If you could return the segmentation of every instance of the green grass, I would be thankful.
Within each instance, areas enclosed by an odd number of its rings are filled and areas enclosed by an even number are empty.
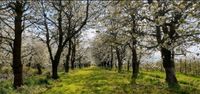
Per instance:
[[[38,94],[42,92],[46,91],[49,84],[47,78],[46,80],[45,76],[42,76],[38,75],[36,76],[32,76],[25,79],[24,80],[24,85],[21,87],[15,90],[14,90],[12,86],[12,82],[11,80],[1,81],[0,82],[0,94]]]
[[[25,85],[21,88],[17,90],[13,90],[11,84],[11,82],[9,81],[4,82],[3,85],[0,82],[1,87],[0,89],[0,94],[161,94],[199,94],[200,90],[200,78],[185,75],[177,73],[177,77],[181,86],[181,88],[174,88],[176,89],[169,88],[165,82],[165,74],[161,72],[157,71],[153,71],[149,72],[142,71],[139,75],[138,79],[136,80],[137,84],[134,85],[130,84],[131,80],[131,74],[132,73],[128,72],[117,73],[117,71],[112,71],[96,67],[88,67],[90,68],[79,69],[72,71],[68,72],[70,73],[59,72],[60,79],[56,80],[48,79],[45,78],[45,76],[36,76],[25,79]],[[3,91],[2,90],[3,88],[5,90]]]
[[[178,80],[180,80],[181,89],[172,89],[168,88],[168,87],[164,80],[165,76],[164,73],[156,71],[150,72],[141,72],[138,79],[137,80],[137,84],[135,85],[130,84],[131,78],[130,80],[131,74],[130,72],[118,73],[115,71],[111,71],[95,67],[91,67],[91,68],[82,69],[80,70],[76,70],[68,74],[62,73],[60,73],[61,77],[60,80],[50,82],[52,83],[52,88],[43,93],[48,94],[134,94],[161,94],[159,93],[166,94],[197,94],[200,92],[200,88],[199,84],[200,82],[200,78],[196,78],[187,76],[181,74],[177,74]]]

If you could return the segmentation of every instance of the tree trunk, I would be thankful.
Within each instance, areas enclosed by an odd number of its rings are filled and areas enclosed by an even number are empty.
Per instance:
[[[121,59],[120,52],[118,47],[116,47],[116,51],[118,62],[118,71],[120,74],[122,67],[122,63]]]
[[[128,56],[127,67],[127,71],[130,71],[130,62],[131,56],[132,55]]]
[[[54,61],[52,64],[52,78],[54,79],[58,79],[59,78],[57,73],[58,61]]]
[[[15,10],[16,14],[14,23],[15,25],[15,32],[14,30],[15,36],[13,48],[13,65],[12,65],[14,77],[14,85],[13,83],[14,88],[20,87],[23,83],[23,72],[22,74],[23,66],[21,60],[21,52],[22,36],[22,16],[23,12],[22,3],[18,1],[16,1],[16,6],[15,4],[16,9]]]
[[[71,69],[74,70],[75,66],[75,57],[76,51],[76,47],[75,40],[72,46],[72,50],[71,61]]]
[[[166,79],[165,79],[169,86],[179,85],[178,84],[178,82],[176,78],[175,71],[175,65],[173,60],[171,51],[167,49],[162,47],[161,49],[161,53],[163,61],[163,65],[166,73]]]
[[[65,72],[68,73],[69,71],[69,62],[71,54],[71,39],[69,42],[68,54],[67,52],[66,58],[66,62],[64,64]]]
[[[182,59],[180,59],[179,66],[179,72],[182,73],[182,67],[181,69],[182,65],[181,67],[182,63]]]
[[[36,64],[37,70],[38,70],[37,74],[41,75],[42,73],[41,65],[40,64]]]
[[[57,52],[53,61],[52,62],[52,78],[54,79],[58,79],[59,77],[57,73],[57,70],[60,59],[62,51],[62,48],[58,48]]]
[[[110,65],[111,70],[113,67],[113,49],[111,45],[111,52]]]
[[[20,87],[23,83],[23,74],[22,76],[23,72],[22,74],[23,66],[21,62],[21,34],[18,34],[16,31],[15,36],[14,42],[13,55],[13,64],[12,68],[13,66],[14,80],[14,88]]]
[[[81,70],[82,66],[81,61],[82,57],[81,57],[78,59],[79,63],[79,67]]]
[[[66,60],[64,64],[64,68],[66,73],[70,72],[69,71],[69,62],[66,58]],[[66,57],[67,59],[67,56]]]
[[[132,81],[133,79],[134,83],[136,83],[135,80],[137,79],[139,71],[139,63],[137,59],[137,55],[136,48],[134,46],[136,45],[134,44],[131,50],[132,50]]]
[[[186,75],[187,73],[187,63],[185,62],[187,62],[185,58],[184,67],[184,71]]]
[[[128,60],[127,65],[127,71],[131,70],[130,69],[130,60]]]

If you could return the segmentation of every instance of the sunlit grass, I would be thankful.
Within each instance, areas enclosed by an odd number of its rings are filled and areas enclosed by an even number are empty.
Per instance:
[[[24,80],[24,86],[16,90],[13,90],[12,85],[12,81],[10,80],[5,81],[1,83],[0,84],[1,85],[0,90],[0,94],[162,94],[199,94],[200,90],[200,78],[185,75],[177,73],[177,79],[178,79],[181,86],[181,88],[168,88],[168,86],[165,82],[165,75],[163,72],[155,71],[141,71],[136,82],[136,84],[131,84],[131,72],[128,72],[124,71],[121,73],[117,73],[117,71],[102,69],[104,68],[92,67],[88,67],[90,68],[76,69],[75,70],[68,72],[70,73],[59,72],[60,79],[56,80],[49,79],[44,75],[37,75],[29,77]]]
[[[194,94],[198,94],[199,90],[199,86],[198,84],[200,79],[198,78],[191,77],[180,74],[177,74],[178,79],[180,80],[181,88],[179,89],[169,89],[164,79],[165,77],[164,73],[156,71],[150,72],[141,72],[137,80],[137,84],[135,85],[130,84],[131,78],[130,80],[131,74],[130,72],[117,73],[116,71],[111,71],[95,67],[90,67],[92,68],[89,68],[78,70],[71,72],[68,74],[61,73],[61,81],[52,81],[53,87],[53,88],[45,92],[45,94],[134,94],[132,93],[139,94],[145,94],[143,93],[150,94],[160,94],[162,91],[162,94],[183,94],[181,93],[187,94],[189,93]],[[182,82],[183,81],[187,84],[183,84]],[[189,84],[192,82],[194,84]],[[191,81],[195,81],[195,83],[193,82]]]

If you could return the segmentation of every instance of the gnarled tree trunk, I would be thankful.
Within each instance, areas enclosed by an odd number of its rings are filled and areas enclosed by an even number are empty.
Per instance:
[[[167,83],[171,86],[172,85],[177,85],[178,83],[178,82],[175,75],[175,66],[174,61],[172,56],[172,52],[171,51],[167,49],[162,47],[161,49],[161,53],[163,62],[163,64],[166,74],[166,79],[165,79]]]

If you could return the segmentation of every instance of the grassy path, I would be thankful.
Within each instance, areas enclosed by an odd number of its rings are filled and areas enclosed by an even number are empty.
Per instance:
[[[165,78],[165,73],[157,71],[153,71],[147,72],[145,71],[141,71],[137,80],[137,84],[135,85],[131,85],[130,82],[131,72],[129,72],[117,73],[117,71],[113,71],[100,68],[96,67],[88,67],[90,68],[77,69],[73,71],[68,72],[70,73],[59,72],[60,79],[56,80],[53,80],[49,78],[46,74],[40,75],[34,75],[30,76],[25,79],[24,80],[24,85],[16,90],[15,91],[12,87],[12,79],[3,81],[0,81],[0,94],[200,94],[200,78],[196,77],[188,76],[181,74],[177,73],[177,78],[181,87],[182,88],[174,89],[169,89],[167,85],[164,80]]]
[[[129,91],[124,89],[128,89],[129,80],[126,78],[129,78],[124,76],[126,75],[115,73],[114,71],[110,71],[102,69],[91,67],[92,68],[80,69],[82,70],[77,70],[72,73],[66,74],[68,75],[60,74],[62,75],[60,80],[56,81],[56,84],[55,81],[52,87],[54,87],[46,92],[44,93],[48,94],[125,94]]]
[[[51,88],[44,92],[44,94],[162,94],[200,94],[200,80],[199,78],[195,78],[189,77],[179,74],[177,76],[180,81],[181,87],[180,89],[169,89],[164,81],[164,74],[160,72],[152,72],[154,73],[148,72],[142,72],[139,76],[138,80],[137,81],[137,85],[131,85],[130,82],[130,73],[121,73],[121,74],[114,71],[111,71],[94,67],[89,67],[91,68],[87,68],[73,71],[67,74],[63,73],[60,73],[60,79],[55,81],[50,80]]]

